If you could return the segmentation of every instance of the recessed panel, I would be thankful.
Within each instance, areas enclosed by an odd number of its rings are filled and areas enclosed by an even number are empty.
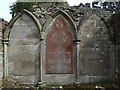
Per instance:
[[[62,17],[57,17],[54,21],[52,25],[51,31],[47,34],[46,43],[46,73],[49,74],[68,74],[73,73],[73,43],[72,36],[71,31],[70,33],[67,29],[67,27],[66,23]]]

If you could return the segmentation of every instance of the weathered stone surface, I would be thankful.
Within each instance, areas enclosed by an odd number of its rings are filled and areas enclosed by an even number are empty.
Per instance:
[[[120,54],[119,56],[120,50],[120,12],[118,12],[116,13],[111,16],[109,24],[110,24],[110,30],[111,34],[110,37],[111,35],[111,40],[114,45],[114,54],[115,58],[114,56],[115,60],[115,68],[116,66],[115,72],[116,76],[116,80],[119,80],[120,82],[120,64],[119,66],[120,62]]]
[[[4,72],[3,69],[3,52],[4,54],[3,49],[3,45],[2,41],[3,37],[3,31],[5,27],[5,26],[7,23],[5,20],[0,18],[0,87],[2,87],[2,86],[3,72]]]
[[[80,71],[78,71],[80,75],[79,75],[80,81],[83,82],[87,82],[85,81],[81,81],[81,77],[80,76],[81,76],[85,75],[85,76],[87,79],[86,74],[88,76],[98,76],[103,77],[101,76],[106,76],[106,78],[107,80],[107,77],[111,77],[111,73],[113,73],[113,71],[111,71],[112,63],[113,63],[111,59],[112,58],[111,45],[109,39],[109,37],[108,30],[103,22],[98,16],[94,15],[93,15],[87,19],[87,20],[83,22],[83,24],[80,28],[81,31],[78,32],[81,34],[78,34],[78,38],[81,40],[80,45],[79,58],[79,62],[78,66],[79,64],[78,70]],[[93,80],[89,81],[88,79],[88,82],[95,81]]]
[[[74,39],[75,39],[74,27],[71,24],[62,14],[60,14],[53,18],[52,17],[49,23],[44,29],[46,33],[45,35],[45,39],[42,43],[42,47],[41,45],[42,51],[41,59],[42,61],[42,81],[48,81],[45,83],[50,84],[67,84],[71,83],[75,81],[75,64],[74,66],[75,61],[74,52],[75,54],[73,47],[74,49],[73,40]],[[57,52],[56,55],[58,56],[45,56],[50,53],[48,52]],[[48,62],[50,58],[55,60],[51,63]],[[45,69],[50,69],[51,71],[48,70],[48,71]],[[57,61],[60,63],[55,63]],[[59,54],[59,53],[61,53],[60,57]],[[53,69],[50,67],[53,66]],[[47,68],[43,68],[47,66]],[[57,65],[59,66],[54,66]],[[53,71],[56,70],[55,72]],[[59,24],[58,22],[59,20]]]
[[[37,17],[38,22],[35,22],[33,18],[28,14],[23,13],[15,22],[13,25],[8,26],[9,29],[5,30],[5,35],[8,35],[9,42],[8,47],[8,76],[13,79],[19,82],[26,83],[34,83],[41,82],[45,81],[47,85],[66,84],[72,84],[73,82],[84,83],[96,82],[118,80],[119,82],[120,77],[119,56],[119,33],[117,33],[119,30],[119,24],[117,24],[117,29],[116,26],[108,28],[108,27],[113,25],[108,23],[111,13],[100,10],[96,10],[88,8],[83,8],[78,6],[74,6],[70,7],[71,6],[53,5],[52,3],[48,4],[44,4],[41,8],[41,6],[35,9],[38,11],[32,13]],[[42,25],[41,29],[37,27],[38,23]],[[113,20],[115,23],[114,18],[117,17],[113,17]],[[0,33],[0,36],[2,36],[2,33]],[[117,36],[118,38],[114,38]],[[4,49],[0,49],[2,51]],[[41,38],[40,36],[41,33]]]
[[[9,76],[18,81],[20,81],[24,83],[33,83],[37,81],[38,81],[38,77],[37,73],[39,73],[39,61],[40,53],[39,55],[40,47],[40,36],[38,28],[34,21],[33,21],[31,17],[26,14],[24,14],[16,21],[11,29],[9,40],[11,41],[9,41],[8,56],[8,63],[9,71],[8,69],[9,75]]]
[[[73,73],[73,40],[72,36],[73,37],[71,33],[67,30],[67,26],[63,18],[61,17],[57,17],[54,22],[53,22],[51,31],[47,34],[46,43],[46,73],[49,74],[66,74]]]
[[[105,22],[108,22],[109,17],[110,19],[111,13],[107,12],[104,11],[99,9],[100,10],[95,10],[91,8],[88,8],[76,6],[72,6],[64,5],[64,6],[60,4],[55,4],[51,3],[47,4],[49,3],[43,3],[45,4],[41,4],[43,5],[36,8],[34,9],[36,9],[35,12],[33,12],[39,19],[41,23],[42,21],[43,24],[43,26],[48,17],[52,15],[54,13],[60,10],[62,10],[66,12],[67,14],[71,16],[77,26],[78,26],[82,18],[82,17],[86,16],[84,17],[89,17],[91,15],[95,14],[102,18]],[[43,21],[44,18],[44,22]]]

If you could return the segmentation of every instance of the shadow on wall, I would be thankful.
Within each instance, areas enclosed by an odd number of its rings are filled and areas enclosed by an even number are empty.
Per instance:
[[[115,53],[116,67],[116,71],[115,71],[117,75],[118,80],[120,81],[120,64],[119,66],[120,62],[120,54],[119,56],[120,52],[120,12],[116,12],[118,13],[113,14],[110,19],[109,22],[110,26],[109,24],[110,28],[111,35],[112,39],[111,37],[112,42],[115,46]]]

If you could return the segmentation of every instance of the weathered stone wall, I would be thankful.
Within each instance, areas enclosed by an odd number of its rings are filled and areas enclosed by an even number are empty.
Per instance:
[[[25,83],[33,83],[38,82],[39,78],[39,71],[40,49],[40,33],[36,24],[33,19],[29,15],[25,14],[23,14],[20,18],[16,20],[11,29],[9,37],[8,55],[8,77],[13,79],[14,80]]]
[[[70,84],[74,82],[76,78],[75,73],[75,65],[76,61],[75,52],[76,51],[73,44],[73,41],[75,38],[76,37],[75,30],[74,26],[66,19],[67,17],[67,15],[63,16],[64,13],[62,12],[58,12],[57,16],[53,17],[54,18],[49,18],[49,22],[46,22],[46,25],[48,25],[44,27],[45,37],[42,47],[41,47],[44,52],[42,52],[42,59],[41,57],[42,63],[42,81],[47,81],[47,84]],[[57,54],[58,54],[57,57],[55,55],[51,58],[46,54],[50,52],[53,52]],[[46,60],[48,57],[49,62],[51,62],[47,64],[51,66],[46,66],[46,65],[47,60]],[[61,42],[64,41],[65,44],[62,45],[58,43]],[[62,38],[60,34],[60,32],[64,34],[61,35],[64,35],[62,41]],[[53,43],[55,42],[55,44],[52,45],[54,46],[51,46],[52,41]],[[55,33],[58,33],[57,37],[56,35],[55,37]],[[55,48],[53,49],[51,51],[51,48]],[[58,30],[57,28],[56,26],[58,26]],[[59,36],[60,38],[60,39],[58,38]],[[50,58],[51,60],[51,61],[49,60]],[[65,54],[68,53],[67,55]],[[48,73],[51,72],[53,73]],[[48,43],[48,47],[47,45]],[[51,38],[48,38],[49,37]],[[47,72],[48,71],[50,72]]]
[[[3,49],[3,41],[2,43],[3,39],[3,31],[5,27],[5,26],[7,23],[4,19],[0,18],[0,88],[2,84],[3,74],[4,70],[3,72],[3,52],[4,54]]]
[[[0,85],[1,87],[1,83],[3,75],[3,50],[2,41],[2,37],[3,33],[2,35],[3,25],[3,21],[4,20],[0,19]]]
[[[109,27],[108,20],[111,14],[100,10],[96,11],[91,9],[86,8],[82,8],[78,6],[70,7],[54,6],[50,5],[38,8],[39,12],[33,14],[30,12],[23,12],[23,14],[19,16],[14,17],[6,29],[4,35],[4,39],[9,39],[8,46],[7,45],[8,50],[4,57],[6,56],[5,60],[8,64],[8,67],[6,63],[6,65],[8,72],[8,77],[17,81],[24,83],[36,83],[39,81],[45,81],[48,85],[59,84],[72,84],[73,82],[86,83],[96,82],[107,81],[109,82],[119,78],[119,69],[120,71],[119,62],[119,46],[112,43],[111,37],[113,36],[111,31],[115,28],[110,29]]]
[[[112,56],[113,50],[112,52],[112,47],[111,43],[109,39],[109,32],[103,21],[96,15],[92,15],[84,21],[84,20],[81,22],[79,23],[82,23],[78,32],[78,39],[81,40],[80,44],[79,57],[79,70],[78,68],[79,76],[79,81],[82,82],[92,82],[105,80],[112,80],[112,79],[114,72],[112,69],[112,67],[114,64],[113,59],[112,61]]]
[[[115,60],[115,65],[116,69],[115,67],[115,73],[116,77],[115,77],[117,82],[118,80],[120,83],[120,12],[116,12],[118,13],[113,14],[110,19],[110,22],[109,20],[110,26],[109,25],[110,29],[111,35],[111,40],[114,45],[114,52],[115,52],[114,54],[115,58],[114,56]]]
[[[115,70],[117,82],[119,82],[120,84],[120,45],[117,45],[116,48],[115,52],[116,52],[115,56],[116,54],[116,70]]]

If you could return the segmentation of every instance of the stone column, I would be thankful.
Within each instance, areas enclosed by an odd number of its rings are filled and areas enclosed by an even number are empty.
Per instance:
[[[3,74],[3,46],[2,42],[3,32],[3,25],[4,27],[3,22],[4,20],[0,18],[0,88],[2,86],[2,82]]]
[[[115,51],[116,47],[116,46],[111,43],[110,42],[111,46],[111,54],[110,52],[111,56],[111,80],[113,80],[113,82],[116,78],[116,70],[117,72],[116,63],[116,49]]]
[[[45,32],[41,32],[40,47],[40,58],[41,56],[40,61],[40,73],[39,71],[40,77],[39,78],[40,80],[39,81],[41,82],[43,78],[43,65],[44,53],[43,55],[44,51],[44,48],[43,50],[44,46],[44,40]]]
[[[0,88],[2,85],[3,73],[3,53],[4,52],[0,51]],[[2,46],[1,46],[0,49],[4,47]]]
[[[80,40],[74,40],[75,50],[75,56],[74,56],[76,60],[75,63],[75,70],[76,78],[76,82],[78,82],[79,75],[78,77],[78,75],[79,71],[78,73],[79,63],[79,56],[80,44]]]
[[[4,46],[0,45],[1,46],[0,49],[0,88],[2,85],[3,73],[3,49],[2,51],[3,47]],[[1,40],[0,43],[1,44]]]
[[[3,41],[4,49],[4,54],[3,67],[3,77],[5,80],[8,76],[8,39],[4,39]]]

